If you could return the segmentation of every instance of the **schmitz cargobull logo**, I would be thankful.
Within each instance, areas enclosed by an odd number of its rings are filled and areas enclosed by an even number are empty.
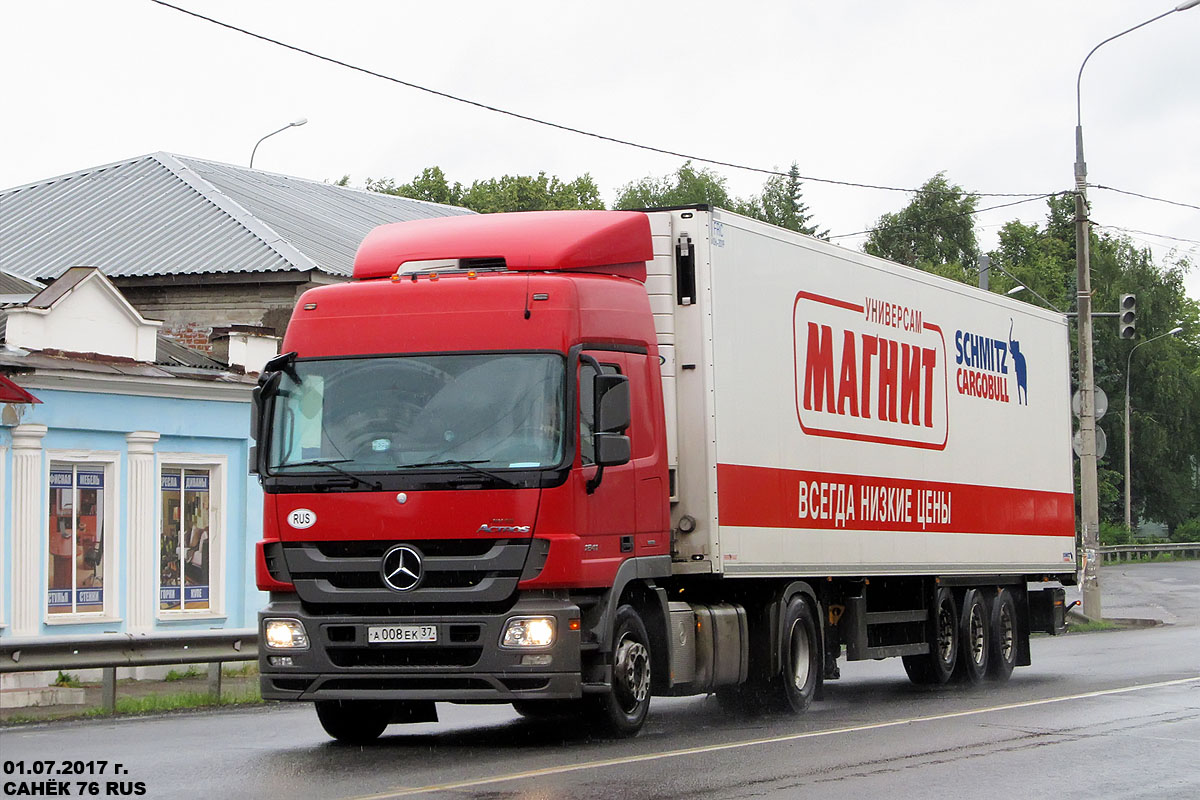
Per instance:
[[[929,449],[945,449],[948,431],[947,358],[942,328],[925,318],[922,309],[871,296],[858,303],[800,291],[794,303],[794,336],[796,403],[798,422],[806,434]]]

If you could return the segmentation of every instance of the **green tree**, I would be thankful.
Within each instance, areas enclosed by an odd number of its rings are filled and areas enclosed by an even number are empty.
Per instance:
[[[703,204],[724,208],[731,208],[732,202],[726,186],[726,178],[706,168],[695,168],[690,160],[673,173],[659,178],[649,176],[625,185],[619,192],[613,208],[622,209],[655,208]]]
[[[570,209],[603,209],[599,188],[588,173],[567,182],[542,172],[535,176],[509,176],[475,181],[467,188],[459,182],[450,183],[441,167],[433,166],[425,169],[409,183],[399,185],[391,178],[368,179],[367,188],[372,191],[450,205],[461,206],[483,213],[519,211]]]
[[[660,177],[649,176],[625,185],[620,191],[613,207],[621,209],[656,208],[704,204],[725,209],[808,235],[827,237],[828,231],[820,231],[812,223],[808,206],[804,203],[798,165],[794,162],[786,175],[773,175],[764,184],[759,194],[748,198],[735,198],[729,194],[726,177],[706,168],[698,168],[688,161],[673,173]]]
[[[964,282],[972,282],[980,252],[974,225],[974,218],[978,197],[947,181],[942,171],[924,183],[908,205],[897,213],[885,213],[878,221],[862,249],[868,253]]]
[[[993,266],[988,283],[993,291],[1005,292],[1020,283],[1033,291],[1021,297],[1028,302],[1045,306],[1044,297],[1053,309],[1066,310],[1073,306],[1075,290],[1073,200],[1070,194],[1048,198],[1049,212],[1045,228],[1014,220],[1004,225],[1000,231],[998,248],[988,254]]]
[[[743,214],[772,224],[808,235],[827,239],[829,233],[828,229],[821,231],[812,222],[812,216],[802,197],[802,183],[797,162],[793,162],[786,175],[774,175],[766,181],[759,196],[735,201],[733,210]]]

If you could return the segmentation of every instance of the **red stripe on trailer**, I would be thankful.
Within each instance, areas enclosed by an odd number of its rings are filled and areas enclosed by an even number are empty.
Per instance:
[[[1075,537],[1074,498],[1072,493],[771,468],[718,463],[718,523],[723,526],[803,529],[967,533]]]

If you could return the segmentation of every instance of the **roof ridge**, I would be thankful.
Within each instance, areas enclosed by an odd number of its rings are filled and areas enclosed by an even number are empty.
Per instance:
[[[457,211],[462,211],[465,207],[404,196],[374,191],[369,189],[345,185],[332,184],[327,181],[265,170],[251,168],[210,159],[184,155],[172,154],[183,162],[191,161],[214,165],[247,173],[260,173],[283,179],[302,182],[319,186],[335,186],[340,189],[372,197],[394,197],[399,200],[437,208],[451,209]]]
[[[329,269],[323,267],[289,242],[279,233],[182,161],[181,157],[164,151],[159,151],[148,156],[163,166],[179,179],[265,244],[270,249],[286,261],[300,269],[315,269],[321,272],[333,274]]]

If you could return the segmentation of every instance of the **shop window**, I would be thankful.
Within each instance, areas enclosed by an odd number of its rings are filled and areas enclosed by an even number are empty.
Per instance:
[[[50,472],[48,550],[47,608],[50,615],[100,613],[104,612],[104,590],[106,567],[105,505],[108,500],[105,468],[97,464],[52,462]]]
[[[161,517],[159,559],[159,610],[165,612],[204,611],[212,609],[213,508],[212,497],[213,471],[209,468],[164,466],[161,471],[160,488]]]

